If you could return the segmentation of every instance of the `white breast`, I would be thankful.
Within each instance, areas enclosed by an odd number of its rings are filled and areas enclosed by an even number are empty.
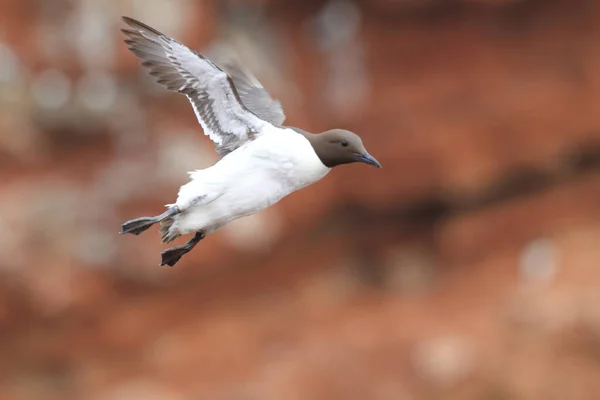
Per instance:
[[[268,168],[272,169],[273,177],[281,180],[289,185],[292,190],[297,190],[321,179],[331,170],[322,163],[314,151],[311,144],[305,137],[290,129],[285,129],[275,128],[275,132],[267,132],[264,137],[257,141],[255,148],[252,149],[255,159],[257,158]]]
[[[191,173],[192,181],[181,187],[177,203],[178,207],[184,211],[178,222],[178,229],[182,234],[200,230],[212,231],[235,219],[255,213],[275,203],[289,194],[322,179],[331,169],[323,165],[306,138],[290,129],[272,127],[247,145],[229,154],[212,167]]]

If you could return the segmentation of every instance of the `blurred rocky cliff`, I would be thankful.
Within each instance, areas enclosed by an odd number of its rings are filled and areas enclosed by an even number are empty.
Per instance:
[[[600,3],[591,0],[555,1],[518,0],[228,1],[206,0],[0,0],[0,399],[290,399],[595,399],[600,391],[600,119]],[[172,202],[189,169],[205,167],[218,160],[211,143],[204,137],[185,98],[168,93],[149,79],[122,42],[120,15],[130,15],[215,58],[229,50],[237,53],[285,108],[288,123],[314,132],[341,126],[357,132],[385,168],[378,170],[357,165],[337,169],[321,182],[294,194],[266,212],[236,222],[210,237],[172,269],[158,267],[162,247],[155,229],[139,237],[117,235],[122,221],[162,210],[163,204]]]

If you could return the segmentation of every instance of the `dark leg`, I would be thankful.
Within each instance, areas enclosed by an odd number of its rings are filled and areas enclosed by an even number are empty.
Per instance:
[[[183,245],[170,248],[161,253],[162,257],[161,266],[166,265],[173,267],[179,260],[182,256],[192,250],[205,236],[204,232],[197,232],[192,239],[191,239]]]
[[[132,233],[130,234],[138,235],[145,231],[153,225],[167,218],[180,213],[179,209],[176,207],[172,207],[167,210],[162,214],[158,216],[154,217],[143,217],[131,220],[128,221],[122,224],[122,230],[120,234]]]

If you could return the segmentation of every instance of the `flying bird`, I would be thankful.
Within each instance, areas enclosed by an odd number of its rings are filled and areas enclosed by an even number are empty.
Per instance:
[[[184,254],[188,253],[206,236],[236,219],[254,214],[272,205],[291,193],[318,181],[330,172],[333,167],[349,163],[360,162],[381,168],[380,164],[365,148],[359,136],[347,130],[333,129],[315,135],[298,128],[284,126],[285,115],[280,102],[272,98],[255,77],[247,69],[235,62],[223,63],[219,66],[201,54],[152,28],[129,17],[122,17],[129,28],[121,30],[126,36],[125,42],[131,52],[141,59],[141,63],[157,81],[167,89],[187,97],[204,132],[215,144],[216,151],[222,158],[209,168],[189,172],[190,181],[180,187],[176,203],[165,205],[166,211],[158,216],[133,219],[123,223],[121,233],[138,235],[159,222],[162,243],[170,243],[181,235],[194,234],[185,244],[167,249],[162,254],[161,265],[174,266]]]

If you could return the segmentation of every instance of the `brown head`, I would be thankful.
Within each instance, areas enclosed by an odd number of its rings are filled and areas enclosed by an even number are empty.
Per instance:
[[[297,130],[305,136],[312,145],[314,150],[324,165],[330,168],[339,165],[357,162],[361,162],[381,168],[381,164],[372,156],[368,153],[364,146],[360,137],[352,132],[341,129],[332,129],[319,134],[311,134],[303,131]]]

